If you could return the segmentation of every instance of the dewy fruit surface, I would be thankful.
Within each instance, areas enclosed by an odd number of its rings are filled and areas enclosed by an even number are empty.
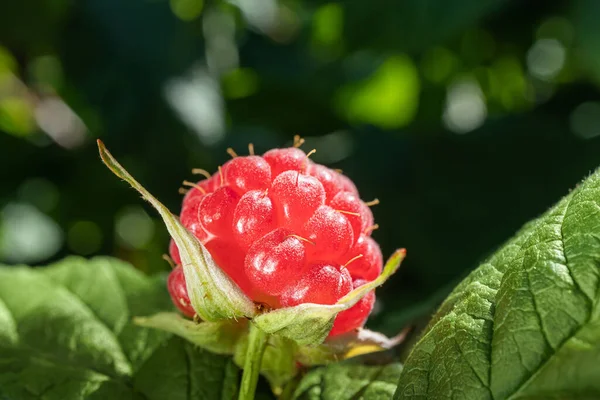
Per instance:
[[[379,245],[369,236],[374,228],[373,216],[368,206],[360,199],[357,189],[350,179],[336,171],[312,162],[301,149],[294,147],[270,150],[262,156],[238,156],[224,164],[219,171],[194,185],[184,198],[180,218],[183,225],[195,235],[208,250],[216,262],[250,298],[271,308],[294,306],[303,303],[333,304],[356,287],[374,279],[381,273],[383,262]],[[371,292],[353,307],[339,314],[330,335],[342,334],[363,326],[374,304],[375,294]],[[183,269],[179,266],[169,276],[168,287],[175,305],[189,318],[193,315],[185,284]],[[177,246],[171,241],[170,249],[171,258],[179,265],[181,261]]]

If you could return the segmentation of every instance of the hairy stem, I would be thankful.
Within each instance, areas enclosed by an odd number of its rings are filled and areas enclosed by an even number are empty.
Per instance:
[[[240,390],[238,400],[253,400],[254,398],[264,351],[265,351],[268,339],[268,335],[263,331],[252,323],[250,323],[250,328],[246,353]]]

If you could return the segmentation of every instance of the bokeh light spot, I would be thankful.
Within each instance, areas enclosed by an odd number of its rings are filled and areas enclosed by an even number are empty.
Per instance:
[[[37,207],[40,211],[49,212],[53,210],[58,204],[60,194],[56,185],[47,179],[41,178],[33,178],[24,182],[18,189],[18,198],[24,202],[31,204]]]
[[[278,16],[278,6],[276,0],[232,0],[231,2],[239,8],[247,22],[250,25],[262,33],[269,34],[276,25]]]
[[[56,143],[65,148],[71,149],[80,146],[85,140],[87,130],[83,122],[79,117],[61,98],[53,96],[48,96],[39,101],[35,109],[35,118],[40,128],[48,134]]]
[[[320,136],[316,136],[306,137],[303,148],[310,149],[314,148],[318,151],[312,155],[311,159],[318,163],[327,165],[341,161],[348,157],[352,154],[354,147],[354,140],[351,132],[347,131],[336,131]]]
[[[329,46],[337,44],[342,39],[343,25],[343,9],[340,3],[329,3],[318,8],[313,14],[312,33],[312,38],[315,44]]]
[[[2,211],[0,222],[0,252],[1,258],[8,262],[19,263],[34,263],[44,261],[58,252],[64,242],[63,233],[59,226],[50,218],[31,205],[23,203],[9,203]]]
[[[380,66],[370,78],[363,82],[346,86],[341,89],[336,99],[338,107],[348,120],[355,123],[369,123],[385,129],[392,129],[407,125],[413,119],[418,107],[418,103],[420,84],[416,67],[409,57],[402,55],[397,55],[389,58]]]
[[[29,71],[38,86],[42,89],[57,89],[61,87],[63,83],[63,73],[60,61],[55,55],[46,55],[35,58],[28,66]]]
[[[442,83],[447,80],[459,65],[459,61],[455,54],[448,49],[440,47],[434,47],[424,55],[422,62],[422,72],[424,77],[428,80],[435,83]]]
[[[149,244],[153,236],[155,228],[154,222],[142,208],[133,206],[125,208],[119,212],[116,218],[116,225],[115,225],[118,243],[124,246],[136,249],[141,249]]]
[[[536,39],[556,39],[567,46],[572,43],[574,36],[574,29],[572,23],[566,18],[559,16],[555,16],[547,19],[541,23],[536,32]]]
[[[245,98],[257,92],[259,84],[257,73],[251,69],[247,68],[237,68],[223,75],[222,80],[222,87],[225,97],[233,99]]]
[[[76,221],[69,229],[67,235],[67,243],[70,249],[76,253],[87,256],[96,252],[101,248],[102,242],[102,233],[99,227],[96,223],[89,221]]]
[[[220,86],[210,74],[204,68],[194,68],[190,73],[190,77],[174,78],[166,82],[164,88],[165,96],[169,104],[177,113],[184,123],[194,130],[200,140],[207,145],[212,145],[222,140],[225,135],[225,128],[224,105],[220,90]]]
[[[7,49],[0,45],[0,85],[6,79],[12,77],[17,67],[16,61],[12,55]]]
[[[204,0],[170,0],[170,6],[173,13],[180,19],[184,21],[191,21],[199,17],[202,11],[204,4]]]
[[[27,100],[23,98],[10,96],[8,97],[0,98],[0,131],[4,130],[5,131],[16,136],[25,137],[33,133],[36,127],[31,106]]]
[[[541,39],[536,41],[527,54],[527,63],[528,69],[531,75],[544,80],[548,80],[557,76],[564,66],[566,58],[566,50],[562,43],[555,39]]]
[[[516,56],[508,56],[508,55],[496,60],[488,71],[490,75],[490,90],[487,94],[489,99],[494,99],[507,110],[516,110],[521,109],[530,104],[531,100],[528,96],[528,81],[525,76],[522,64]]]
[[[575,110],[571,113],[569,121],[571,129],[575,135],[583,139],[590,139],[600,135],[600,102],[585,102],[576,107]]]
[[[448,89],[446,101],[446,107],[443,116],[443,120],[447,128],[456,133],[461,134],[469,132],[481,126],[485,121],[487,114],[487,108],[483,94],[478,83],[473,80],[462,80],[451,85]]]

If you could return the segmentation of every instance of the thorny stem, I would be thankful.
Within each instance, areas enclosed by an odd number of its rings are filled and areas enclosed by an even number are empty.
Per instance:
[[[240,387],[239,400],[253,400],[255,397],[255,393],[264,352],[268,341],[268,335],[254,324],[250,323],[248,342],[241,383]]]

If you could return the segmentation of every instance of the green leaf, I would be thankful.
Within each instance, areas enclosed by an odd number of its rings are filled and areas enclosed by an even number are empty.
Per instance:
[[[256,325],[268,334],[277,334],[295,341],[300,345],[317,345],[323,343],[331,329],[334,320],[337,314],[353,306],[370,291],[384,283],[399,267],[406,254],[405,249],[395,251],[386,264],[381,275],[376,279],[355,289],[341,299],[334,305],[324,305],[307,303],[292,307],[277,309],[260,315],[253,320]]]
[[[468,276],[447,298],[408,357],[394,399],[422,398],[503,399],[562,398],[577,399],[600,398],[600,232],[600,172],[596,172],[546,214],[525,226],[516,236]]]
[[[152,399],[177,400],[216,399],[228,400],[236,397],[239,385],[240,373],[230,357],[219,356],[197,348],[181,339],[177,339],[169,342],[155,353],[133,378],[134,387]]]
[[[141,326],[163,330],[177,335],[203,348],[215,353],[222,354],[233,354],[235,349],[236,344],[242,333],[247,330],[247,320],[237,322],[233,320],[228,320],[216,322],[203,322],[197,323],[193,321],[183,318],[180,314],[172,312],[162,312],[148,317],[139,317],[135,319],[136,324]]]
[[[339,363],[326,367],[318,368],[310,372],[299,384],[294,395],[294,399],[311,400],[352,400],[357,399],[380,400],[389,400],[396,389],[396,383],[403,367],[399,364],[392,364],[384,366],[368,366],[351,363]]]
[[[166,292],[166,284],[165,279],[145,277],[126,263],[112,258],[100,257],[89,260],[77,257],[70,257],[62,261],[39,271],[77,296],[97,317],[105,325],[114,332],[135,371],[138,365],[146,359],[169,335],[153,329],[138,329],[132,322],[132,317],[150,314],[157,310],[172,310],[171,302]]]
[[[239,387],[239,370],[230,358],[210,353],[166,332],[134,325],[133,317],[169,311],[173,309],[163,278],[148,278],[124,262],[107,258],[96,258],[88,261],[80,258],[72,257],[51,266],[36,268],[0,266],[0,398],[13,400],[30,399],[66,400],[75,399],[182,399],[231,399],[235,397]]]
[[[179,250],[186,280],[186,284],[191,303],[194,309],[204,321],[217,321],[225,319],[234,319],[246,317],[253,317],[256,313],[256,306],[215,262],[209,252],[195,236],[185,228],[175,216],[132,177],[107,150],[102,142],[98,140],[99,151],[103,162],[113,173],[127,182],[143,196],[159,213]]]

